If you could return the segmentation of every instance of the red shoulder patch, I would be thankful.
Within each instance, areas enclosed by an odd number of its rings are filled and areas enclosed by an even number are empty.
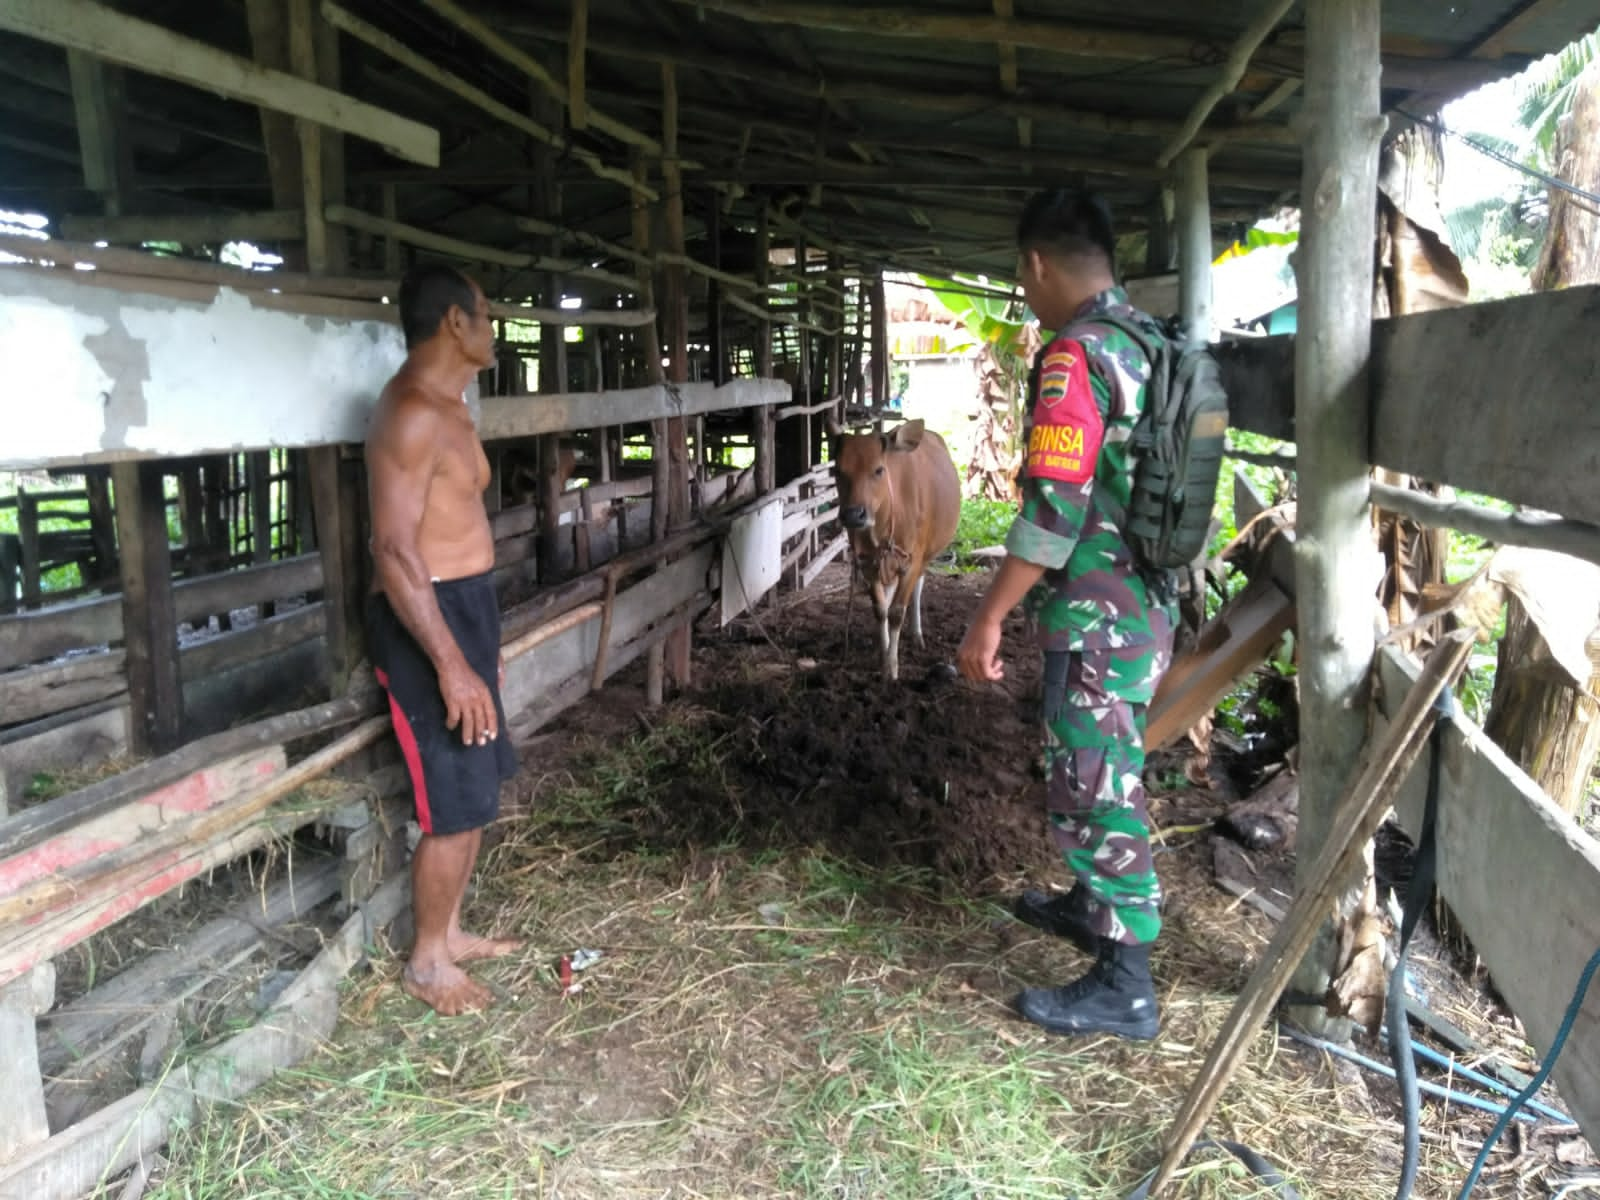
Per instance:
[[[1076,340],[1060,339],[1047,346],[1042,363],[1025,465],[1028,478],[1080,484],[1093,478],[1104,433],[1104,422],[1093,394],[1084,350]]]

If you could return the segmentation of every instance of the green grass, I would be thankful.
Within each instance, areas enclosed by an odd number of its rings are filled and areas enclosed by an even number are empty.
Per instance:
[[[958,566],[969,565],[973,552],[979,549],[1003,544],[1017,511],[1015,505],[1005,501],[970,499],[962,500],[960,520],[952,547]]]

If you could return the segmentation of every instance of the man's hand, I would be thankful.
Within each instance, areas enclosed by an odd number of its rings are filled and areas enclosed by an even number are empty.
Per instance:
[[[446,708],[446,726],[454,730],[459,724],[463,745],[486,744],[497,737],[496,712],[492,694],[486,684],[463,658],[438,672],[440,692]]]
[[[1002,634],[1001,624],[980,614],[967,631],[957,655],[957,666],[962,676],[975,682],[998,681],[1004,679],[1004,667],[998,656]]]

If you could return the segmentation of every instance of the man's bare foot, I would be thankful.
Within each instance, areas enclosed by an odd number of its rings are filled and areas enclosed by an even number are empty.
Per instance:
[[[523,939],[485,937],[457,930],[449,935],[447,946],[452,961],[459,964],[508,956],[522,949],[526,943]]]
[[[428,1005],[442,1016],[453,1016],[488,1008],[493,1002],[492,992],[476,982],[453,964],[448,963],[425,971],[416,970],[409,963],[404,970],[402,982],[405,992]]]

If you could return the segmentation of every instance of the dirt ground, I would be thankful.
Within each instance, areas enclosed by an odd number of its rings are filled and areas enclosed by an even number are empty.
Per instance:
[[[924,590],[925,648],[902,638],[900,684],[882,681],[868,601],[858,592],[847,609],[847,575],[835,564],[808,590],[697,639],[692,692],[686,697],[718,744],[719,771],[711,777],[684,770],[666,794],[635,814],[633,835],[650,845],[713,845],[735,837],[747,846],[820,845],[832,853],[866,862],[924,868],[957,889],[976,895],[1023,878],[1058,877],[1059,869],[1046,837],[1033,700],[1038,685],[1039,663],[1016,617],[1005,628],[1005,683],[979,688],[957,682],[947,670],[987,575],[939,577]],[[623,685],[587,703],[554,732],[595,731],[610,713],[644,722],[635,690]]]
[[[866,603],[835,566],[813,588],[696,639],[693,689],[656,711],[642,705],[642,664],[544,730],[528,747],[470,897],[467,920],[528,938],[524,954],[474,969],[500,1000],[490,1014],[442,1022],[399,991],[400,946],[346,986],[340,1027],[327,1050],[236,1106],[220,1107],[175,1140],[149,1194],[160,1200],[245,1196],[851,1197],[1075,1196],[1114,1200],[1159,1158],[1159,1141],[1274,928],[1269,917],[1216,886],[1214,822],[1283,747],[1215,748],[1203,772],[1179,753],[1153,757],[1149,771],[1166,928],[1153,956],[1164,1027],[1155,1043],[1053,1039],[1019,1021],[1010,1006],[1019,986],[1065,981],[1082,969],[1082,956],[1007,915],[1019,886],[1069,883],[1046,832],[1033,705],[1038,658],[1016,618],[1005,629],[1005,683],[981,688],[948,678],[950,663],[987,574],[932,577],[925,594],[926,647],[903,641],[901,684],[882,682]],[[1303,1195],[1371,1200],[1391,1194],[1399,1163],[1398,1099],[1388,1082],[1266,1030],[1260,1033],[1210,1129],[1252,1145],[1286,1168]],[[1575,1129],[1547,1123],[1518,1132],[1478,1192],[1489,1198],[1543,1195],[1593,1162]],[[1528,1067],[1519,1033],[1439,946],[1420,955],[1434,1007],[1483,1036],[1490,1057]],[[1420,1198],[1452,1196],[1493,1118],[1426,1104]],[[1248,850],[1241,864],[1266,897],[1292,886],[1293,855]],[[1251,1186],[1214,1163],[1191,1174],[1185,1196],[1249,1195]],[[602,955],[563,995],[555,963],[583,947]]]

